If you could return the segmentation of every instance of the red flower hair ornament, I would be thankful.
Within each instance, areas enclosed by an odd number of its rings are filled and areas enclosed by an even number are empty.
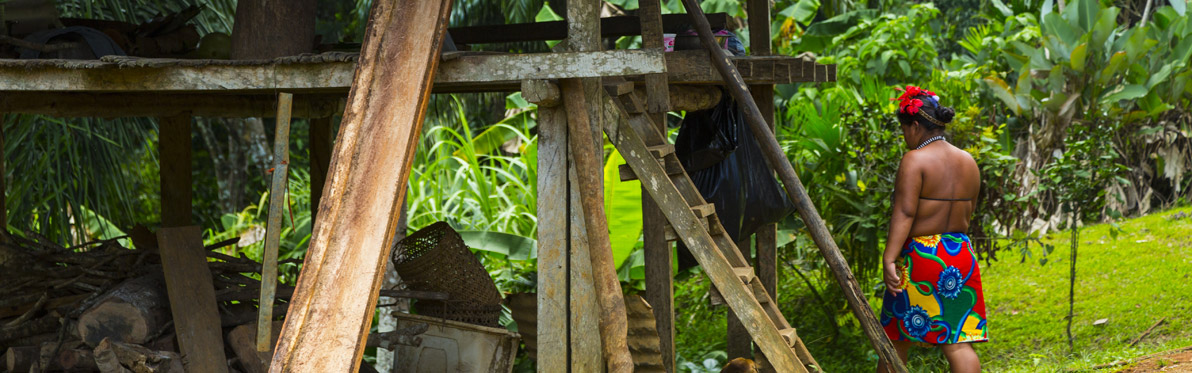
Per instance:
[[[913,85],[909,85],[904,89],[896,87],[894,88],[903,92],[899,97],[890,99],[893,101],[895,100],[900,101],[899,106],[899,112],[905,113],[911,115],[915,115],[919,113],[919,109],[923,104],[922,100],[913,97],[925,95],[934,97],[937,97],[934,92],[925,90]]]

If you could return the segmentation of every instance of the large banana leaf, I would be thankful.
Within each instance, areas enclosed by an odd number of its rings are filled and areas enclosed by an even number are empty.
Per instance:
[[[643,220],[641,206],[642,196],[641,185],[639,181],[620,181],[618,167],[627,162],[614,149],[604,167],[604,189],[605,211],[608,223],[611,247],[615,264],[619,268],[630,255],[640,238],[642,233]]]

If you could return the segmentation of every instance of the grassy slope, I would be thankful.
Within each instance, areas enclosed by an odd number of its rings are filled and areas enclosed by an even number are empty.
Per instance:
[[[1055,233],[1043,240],[1055,246],[1045,265],[1039,265],[1040,249],[1032,247],[1036,255],[1020,263],[1018,254],[1002,253],[1002,260],[982,267],[992,342],[976,345],[987,371],[1060,371],[1072,368],[1080,369],[1192,344],[1192,226],[1192,217],[1172,221],[1167,218],[1181,212],[1192,216],[1192,208],[1180,208],[1122,222],[1123,231],[1115,241],[1110,237],[1108,224],[1083,228],[1078,256],[1075,319],[1073,326],[1076,353],[1069,357],[1065,331],[1067,308],[1070,235],[1066,232]],[[787,268],[783,268],[780,280],[779,300],[786,315],[797,328],[820,363],[831,372],[872,371],[876,357],[855,325],[841,331],[835,339],[804,284]],[[724,349],[724,308],[708,309],[706,305],[706,280],[700,274],[680,283],[676,292],[677,318],[677,347],[685,359],[699,361],[706,352]],[[947,364],[938,350],[914,349],[910,357],[912,371],[947,371]],[[1126,345],[1163,316],[1167,321],[1134,348]],[[816,284],[826,297],[833,296],[835,284]],[[839,323],[856,325],[851,316],[841,316]],[[1092,326],[1094,320],[1108,318],[1106,325]],[[869,299],[874,308],[880,306],[880,298]]]
[[[1179,212],[1192,215],[1192,207],[1157,213],[1121,223],[1124,232],[1115,240],[1110,237],[1108,225],[1096,225],[1082,230],[1078,249],[1076,299],[1073,327],[1076,353],[1069,358],[1065,329],[1067,310],[1070,235],[1066,232],[1056,233],[1045,240],[1056,246],[1045,266],[1030,258],[1021,264],[1004,260],[983,269],[989,315],[991,343],[980,346],[979,350],[987,367],[997,371],[1030,371],[1082,368],[1192,344],[1192,268],[1192,217],[1175,220],[1168,219]],[[1134,348],[1127,344],[1164,316],[1167,320]],[[1109,319],[1105,325],[1091,325],[1097,319]]]

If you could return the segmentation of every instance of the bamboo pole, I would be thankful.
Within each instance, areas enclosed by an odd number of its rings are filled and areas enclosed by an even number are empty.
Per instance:
[[[608,233],[608,226],[603,206],[600,174],[603,152],[589,139],[593,138],[582,82],[577,79],[564,79],[561,84],[568,117],[569,141],[580,185],[579,191],[589,246],[589,253],[600,311],[599,324],[603,352],[608,372],[632,372],[634,367],[627,345],[627,318],[623,295],[615,270]]]
[[[810,200],[807,193],[749,92],[744,80],[715,42],[707,20],[696,0],[682,0],[692,20],[703,46],[708,50],[710,60],[725,80],[725,85],[736,101],[741,105],[750,128],[757,139],[768,164],[777,172],[789,197],[794,203],[811,236],[842,289],[852,311],[860,322],[866,335],[882,360],[895,363],[887,365],[899,373],[907,371],[869,306],[863,293],[852,274],[846,260],[841,254],[823,220]]]
[[[282,219],[285,209],[289,154],[288,148],[293,95],[289,93],[279,93],[278,101],[274,148],[274,164],[270,197],[270,202],[262,264],[261,283],[259,303],[259,311],[256,347],[258,352],[268,352],[273,348],[271,331],[273,315],[272,310],[277,288],[278,254]]]

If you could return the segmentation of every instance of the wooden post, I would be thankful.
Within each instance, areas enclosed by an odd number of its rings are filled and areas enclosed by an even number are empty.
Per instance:
[[[673,373],[675,369],[673,289],[673,276],[671,245],[665,238],[666,218],[652,198],[642,198],[643,220],[643,244],[645,267],[646,295],[647,302],[652,306],[659,338],[659,347],[665,370]],[[670,97],[666,73],[645,75],[647,111],[657,125],[661,134],[666,132],[666,115],[670,108]],[[638,14],[641,27],[643,48],[664,49],[660,0],[646,0],[639,3],[640,8]],[[642,196],[649,196],[643,186]]]
[[[331,158],[331,152],[335,134],[332,130],[332,117],[309,118],[310,127],[308,135],[310,171],[310,188],[311,214],[312,228],[316,222],[326,181],[326,177]]]
[[[384,261],[388,258],[395,226],[430,94],[450,11],[451,0],[416,0],[403,2],[383,1],[374,4],[331,164],[321,209],[321,221],[315,225],[307,255],[270,368],[270,372],[355,372],[359,369],[383,276]]]
[[[609,356],[602,356],[601,334],[593,332],[599,329],[599,314],[600,306],[595,282],[599,280],[592,265],[589,237],[583,217],[584,210],[581,203],[579,191],[583,186],[580,182],[577,156],[573,146],[566,153],[569,160],[568,173],[568,205],[570,248],[568,260],[569,266],[569,308],[570,368],[572,372],[597,372],[602,371]],[[601,51],[600,11],[603,2],[595,0],[572,0],[567,2],[564,16],[567,21],[568,36],[565,42],[566,51],[575,52]],[[599,107],[598,98],[602,88],[600,78],[582,79],[582,92],[585,99],[584,106],[589,109]],[[588,110],[588,123],[593,129],[584,132],[598,149],[602,144],[601,117],[598,110]],[[581,136],[570,123],[574,117],[567,116],[568,128],[567,144],[574,143],[577,136]],[[589,172],[596,172],[596,184],[603,191],[602,179],[598,168]]]
[[[162,225],[167,228],[191,225],[192,204],[191,149],[191,117],[189,112],[181,115],[159,118],[159,141],[158,145],[160,170],[161,208]]]
[[[569,284],[569,220],[567,140],[566,112],[559,104],[560,98],[557,86],[547,81],[523,81],[522,91],[527,100],[538,104],[538,115],[539,123],[537,203],[538,229],[538,312],[537,337],[538,345],[537,364],[539,372],[568,372],[570,367],[569,308],[568,288]],[[588,371],[599,370],[597,365]]]
[[[179,346],[186,359],[185,367],[187,371],[221,373],[228,372],[223,343],[221,326],[211,274],[206,264],[206,257],[200,227],[192,226],[159,229],[157,234],[165,280]]]
[[[579,192],[589,247],[589,253],[598,303],[600,309],[599,330],[608,372],[632,372],[633,364],[627,345],[627,324],[625,304],[612,256],[606,217],[604,213],[603,190],[601,185],[603,150],[587,139],[592,138],[588,115],[594,110],[589,110],[581,81],[577,79],[564,79],[562,83],[562,91],[568,114],[569,144],[580,186]]]
[[[6,179],[6,167],[5,144],[5,137],[3,123],[0,123],[0,240],[5,240],[8,233],[7,228],[7,218],[6,195],[7,188]]]
[[[772,299],[777,299],[776,288],[777,277],[776,224],[769,224],[760,228],[755,235],[754,239],[755,249],[755,269],[759,280]],[[751,55],[756,56],[765,56],[772,55],[770,20],[770,4],[768,0],[748,0],[747,6]],[[769,125],[771,132],[775,130],[775,124],[773,100],[774,85],[750,85],[750,92],[760,111],[762,116]]]
[[[269,210],[266,230],[265,245],[263,251],[256,348],[257,352],[268,352],[272,350],[273,344],[272,334],[273,315],[272,311],[278,278],[277,267],[279,244],[287,192],[289,151],[289,136],[293,95],[289,93],[279,93],[275,131],[274,160]]]
[[[864,293],[860,288],[852,274],[845,259],[840,253],[823,220],[810,200],[805,189],[751,96],[740,74],[730,63],[728,57],[718,51],[718,46],[701,9],[695,0],[683,0],[683,4],[691,17],[703,45],[709,52],[710,59],[725,81],[726,87],[742,107],[751,130],[757,139],[769,166],[777,172],[788,195],[796,207],[812,238],[841,287],[851,309],[881,359],[891,362],[890,366],[898,373],[907,372],[907,368],[899,358],[868,304]]]
[[[762,227],[755,236],[757,261],[756,267],[758,276],[773,300],[777,299],[776,290],[777,273],[776,238],[776,223]],[[770,26],[770,0],[748,0],[747,6],[751,55],[756,56],[768,56],[773,54],[771,42],[772,38]],[[762,115],[769,125],[773,133],[775,128],[774,105],[774,88],[772,84],[750,86],[750,92]]]
[[[237,4],[232,36],[231,55],[232,59],[268,59],[311,52],[315,46],[316,0],[240,0]]]

